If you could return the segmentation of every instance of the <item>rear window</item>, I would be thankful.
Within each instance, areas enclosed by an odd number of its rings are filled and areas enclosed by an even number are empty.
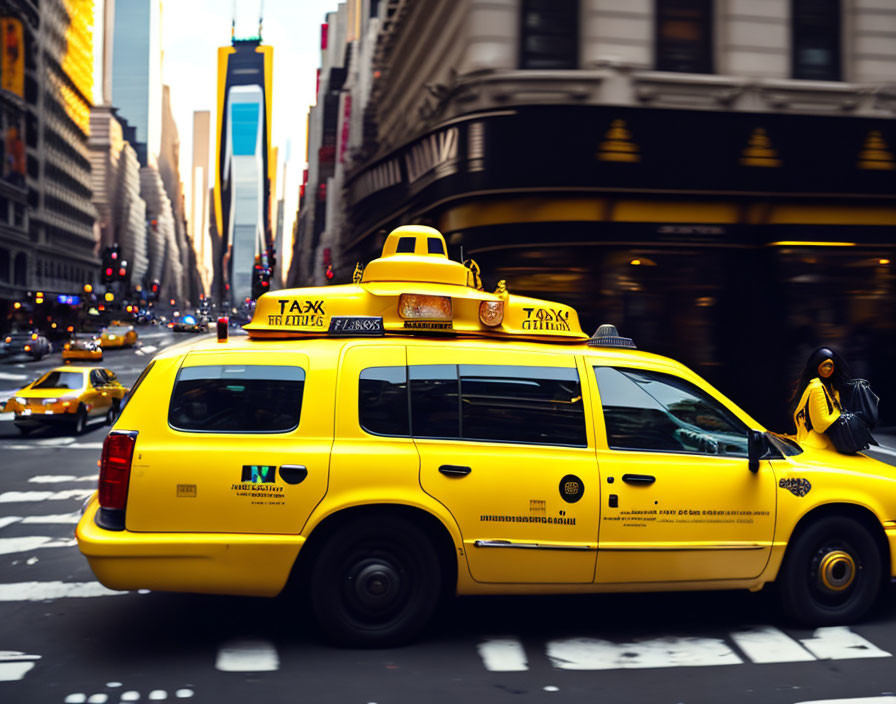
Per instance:
[[[46,374],[33,385],[31,389],[81,389],[84,384],[84,375],[80,372],[54,371]]]
[[[199,432],[273,433],[293,431],[299,423],[305,376],[304,370],[298,367],[263,365],[205,365],[181,368],[176,381],[169,410],[169,426],[179,430]]]

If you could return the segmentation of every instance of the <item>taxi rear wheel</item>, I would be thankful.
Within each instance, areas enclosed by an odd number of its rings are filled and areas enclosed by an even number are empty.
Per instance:
[[[79,436],[85,432],[87,425],[87,414],[84,407],[80,406],[76,414],[74,422],[74,433]]]
[[[380,517],[348,524],[333,535],[323,547],[312,569],[310,587],[312,607],[323,636],[338,645],[380,647],[407,642],[417,636],[430,620],[439,598],[442,570],[431,542],[413,523],[398,517]]]
[[[882,579],[882,560],[880,551],[874,538],[862,524],[852,518],[839,516],[821,519],[800,533],[791,545],[782,569],[779,591],[781,605],[785,613],[798,623],[808,626],[829,626],[850,624],[860,619],[873,605],[879,593]]]

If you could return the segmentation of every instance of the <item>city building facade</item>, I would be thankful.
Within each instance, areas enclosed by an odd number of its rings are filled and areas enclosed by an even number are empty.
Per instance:
[[[476,0],[424,3],[392,0],[361,3],[361,30],[346,54],[366,78],[339,88],[338,100],[351,96],[351,109],[337,112],[338,152],[345,155],[343,188],[329,188],[320,180],[303,193],[291,285],[321,280],[327,248],[338,281],[347,281],[355,264],[377,257],[385,232],[395,225],[422,221],[443,231],[455,257],[476,259],[489,286],[503,278],[513,292],[546,295],[576,305],[586,326],[612,321],[643,348],[681,358],[774,427],[787,429],[787,399],[795,374],[815,344],[840,347],[882,395],[896,395],[896,376],[888,361],[896,351],[894,260],[896,256],[896,90],[896,18],[890,4],[872,0],[572,0]],[[313,210],[339,214],[345,221],[319,241],[302,228]],[[313,147],[326,131],[316,127],[311,109],[309,181],[326,166]],[[331,88],[322,72],[318,108]]]
[[[210,151],[209,147],[211,111],[194,111],[193,116],[191,190],[191,200],[189,222],[195,249],[198,273],[200,277],[204,294],[208,294],[211,290],[213,274],[212,251],[209,229],[209,175]]]
[[[271,148],[271,124],[273,48],[262,44],[260,37],[246,39],[234,39],[230,47],[220,47],[218,53],[218,90],[214,185],[214,212],[223,254],[219,272],[223,285],[216,287],[231,303],[239,303],[253,296],[252,290],[256,264],[267,268],[272,242],[271,201],[276,165]]]

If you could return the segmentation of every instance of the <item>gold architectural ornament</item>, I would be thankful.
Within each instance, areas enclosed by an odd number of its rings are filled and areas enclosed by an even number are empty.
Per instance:
[[[472,259],[467,259],[462,263],[468,268],[467,285],[478,290],[483,290],[480,274],[481,270],[477,263]]]
[[[494,292],[495,295],[502,296],[507,296],[508,290],[506,284],[506,280],[503,279],[498,281],[496,289]]]
[[[753,131],[746,146],[742,152],[740,163],[745,166],[764,167],[780,167],[782,163],[778,156],[777,150],[772,146],[771,141],[763,127],[757,127]]]
[[[614,119],[607,131],[596,155],[598,160],[605,161],[625,162],[632,163],[640,161],[639,148],[633,141],[631,133],[627,128],[624,119]]]
[[[867,136],[862,150],[859,155],[859,159],[857,165],[858,169],[873,170],[892,170],[896,169],[896,162],[893,155],[879,130],[870,130]]]
[[[354,284],[360,284],[362,280],[363,274],[363,268],[359,262],[358,262],[353,272],[352,278]]]

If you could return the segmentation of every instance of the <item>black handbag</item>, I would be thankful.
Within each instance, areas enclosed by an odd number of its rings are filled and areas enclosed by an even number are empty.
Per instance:
[[[878,444],[871,435],[869,427],[862,417],[833,402],[828,393],[827,388],[822,385],[829,412],[833,412],[835,404],[840,411],[840,415],[827,429],[825,433],[831,440],[837,451],[843,454],[853,454],[866,449],[872,444]]]
[[[868,381],[861,379],[852,379],[841,393],[841,399],[844,409],[855,414],[865,422],[869,429],[873,428],[879,420],[878,406],[879,398],[871,389]]]

